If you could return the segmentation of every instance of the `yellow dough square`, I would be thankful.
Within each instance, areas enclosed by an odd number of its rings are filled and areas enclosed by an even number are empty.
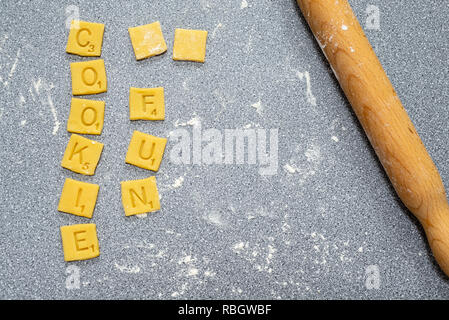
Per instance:
[[[160,210],[160,205],[159,196],[156,183],[156,177],[145,178],[147,179],[125,181],[121,182],[122,198],[122,202],[126,216],[156,211]]]
[[[136,166],[142,168],[154,171],[158,171],[163,155],[166,145],[167,139],[154,136],[137,131],[134,131],[133,135],[130,142],[126,156],[125,162]]]
[[[104,60],[102,59],[96,59],[98,60],[93,60],[81,62],[75,62],[70,64],[72,80],[72,95],[85,95],[101,93],[107,91],[107,83]]]
[[[82,56],[100,56],[101,54],[102,45],[104,30],[104,24],[96,23],[75,20],[72,21],[67,44],[66,51],[68,53],[74,54]]]
[[[154,88],[135,88],[131,87],[130,90],[129,97],[130,119],[133,120],[165,120],[164,90],[162,87]]]
[[[61,164],[63,167],[72,171],[78,173],[85,175],[94,175],[96,167],[99,161],[103,148],[103,144],[92,140],[88,139],[73,133],[67,145]]]
[[[71,103],[71,107],[67,125],[67,131],[75,133],[100,135],[102,131],[104,121],[105,103],[104,101],[90,100],[86,99],[72,98]]]
[[[205,60],[206,51],[207,31],[199,30],[176,29],[175,33],[173,49],[173,60],[180,60],[200,62],[204,62]]]
[[[68,178],[66,178],[62,191],[58,206],[58,211],[72,214],[88,218],[92,218],[99,190],[99,185],[95,184],[87,183]]]
[[[76,225],[62,226],[60,228],[65,261],[85,260],[97,257],[100,255],[99,246],[95,224],[78,224]]]
[[[167,47],[164,39],[159,21],[150,24],[134,27],[128,29],[134,51],[136,60],[140,60],[157,55],[164,53],[167,49]]]

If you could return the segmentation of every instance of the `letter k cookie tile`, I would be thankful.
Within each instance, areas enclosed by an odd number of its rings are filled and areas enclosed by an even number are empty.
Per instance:
[[[78,173],[85,175],[94,175],[96,167],[99,161],[103,148],[103,144],[92,140],[88,139],[76,134],[72,134],[67,146],[61,163],[62,167],[63,167],[72,171]]]

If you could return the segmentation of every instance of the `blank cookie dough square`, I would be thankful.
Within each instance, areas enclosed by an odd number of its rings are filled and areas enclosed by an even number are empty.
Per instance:
[[[72,95],[85,95],[101,93],[107,91],[107,83],[104,60],[102,59],[96,59],[98,60],[93,60],[81,62],[75,62],[70,64],[72,81]]]
[[[99,185],[83,182],[68,178],[66,178],[62,191],[58,206],[58,211],[67,213],[88,218],[92,218],[99,190]]]
[[[99,246],[95,224],[79,224],[75,225],[64,226],[60,227],[64,257],[65,261],[85,260],[97,257],[100,255]]]
[[[160,210],[160,205],[159,196],[156,183],[156,177],[151,177],[146,179],[126,181],[121,182],[122,198],[122,202],[126,216],[128,216],[145,213],[156,211]]]
[[[206,51],[207,31],[199,30],[176,29],[175,34],[173,50],[173,59],[176,60],[192,61],[199,62],[204,62],[205,60]]]
[[[134,51],[136,60],[140,60],[157,55],[164,53],[167,49],[167,47],[164,39],[159,21],[150,24],[134,27],[128,29]]]
[[[70,132],[84,134],[100,135],[102,131],[104,121],[105,103],[104,101],[90,100],[86,99],[72,98],[71,103],[71,107],[67,125],[67,130]]]
[[[166,145],[167,139],[154,136],[137,131],[134,131],[133,135],[130,142],[126,156],[125,162],[147,170],[158,171],[163,155]]]
[[[62,167],[63,167],[72,171],[78,173],[85,175],[94,175],[96,167],[99,161],[103,148],[103,144],[92,140],[88,139],[76,134],[72,134],[67,146],[61,163]]]
[[[165,116],[164,95],[164,90],[162,87],[154,88],[135,88],[131,87],[130,90],[129,97],[130,119],[133,120],[164,120]]]
[[[102,45],[104,30],[104,24],[98,23],[88,22],[76,20],[72,20],[66,50],[67,53],[75,54],[81,56],[100,56],[101,54]]]

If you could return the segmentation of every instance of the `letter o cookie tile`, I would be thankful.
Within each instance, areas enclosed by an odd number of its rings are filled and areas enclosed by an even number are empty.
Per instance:
[[[105,101],[90,100],[86,99],[72,98],[70,112],[67,124],[67,131],[74,133],[100,135],[102,131],[103,127],[105,107]]]
[[[101,93],[107,91],[107,80],[106,76],[104,60],[102,59],[88,61],[71,63],[70,65],[72,80],[72,95],[85,95]]]

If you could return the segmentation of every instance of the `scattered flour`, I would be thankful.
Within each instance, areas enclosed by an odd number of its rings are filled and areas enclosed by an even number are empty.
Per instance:
[[[297,71],[297,75],[300,80],[301,80],[305,79],[306,83],[306,92],[307,100],[312,106],[316,106],[316,99],[312,92],[311,86],[311,82],[310,75],[308,71],[302,72]]]
[[[259,101],[251,105],[252,108],[256,109],[256,112],[260,115],[263,109],[263,107],[261,102],[259,99]]]
[[[180,120],[176,120],[174,124],[175,127],[179,127],[190,126],[196,127],[200,126],[201,122],[201,118],[195,115],[194,117],[186,122],[180,122]]]
[[[223,25],[220,21],[220,23],[218,23],[212,32],[211,37],[211,38],[215,38],[216,34],[219,29],[223,27]]]
[[[115,262],[115,267],[120,271],[124,273],[139,273],[141,270],[139,266],[132,266],[120,265],[116,263]]]

